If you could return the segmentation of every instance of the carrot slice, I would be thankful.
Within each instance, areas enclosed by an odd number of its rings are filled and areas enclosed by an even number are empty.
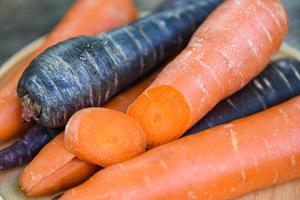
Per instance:
[[[208,113],[218,102],[239,90],[264,69],[271,57],[279,48],[287,32],[287,16],[283,6],[279,0],[266,1],[256,0],[251,1],[247,0],[227,0],[216,9],[197,30],[185,50],[171,62],[166,67],[152,84],[128,109],[128,114],[136,119],[142,126],[146,133],[147,143],[148,147],[156,146],[173,140],[179,137],[187,130]]]
[[[18,69],[9,74],[5,80],[1,83],[0,92],[0,141],[3,141],[22,133],[29,127],[29,124],[21,123],[21,104],[16,91],[18,81],[24,71],[33,59],[50,46],[69,38],[81,35],[95,35],[128,23],[137,18],[137,11],[132,0],[78,0],[68,11],[60,22],[45,39],[42,45],[37,50],[32,53],[19,64]]]
[[[167,86],[161,86],[149,90],[138,97],[134,103],[139,105],[139,109],[131,109],[130,115],[134,116],[137,119],[144,119],[142,120],[138,120],[141,125],[146,133],[153,133],[148,135],[147,136],[147,144],[150,148],[156,145],[162,144],[169,140],[174,140],[179,137],[186,129],[186,125],[189,121],[191,116],[191,112],[189,108],[188,104],[182,95],[177,91],[171,87]],[[175,133],[170,137],[167,133],[169,132]],[[158,130],[154,132],[151,132],[153,128],[155,130]],[[158,141],[154,143],[152,141]]]
[[[66,126],[65,135],[65,145],[66,149],[76,155],[80,159],[105,167],[109,165],[127,160],[144,152],[146,145],[144,132],[139,124],[132,118],[123,113],[109,109],[103,108],[87,108],[79,111],[73,115]]]
[[[83,184],[72,189],[62,196],[60,200],[77,200],[106,199],[111,200],[126,199],[134,200],[141,199],[149,200],[156,199],[177,199],[228,200],[239,196],[251,191],[267,187],[300,177],[300,96],[289,101],[254,115],[192,135],[152,149],[137,157],[125,162],[110,166],[98,172]]]

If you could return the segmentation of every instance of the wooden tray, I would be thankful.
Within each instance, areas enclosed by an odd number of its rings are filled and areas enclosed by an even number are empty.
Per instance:
[[[293,181],[270,188],[250,193],[235,200],[300,200],[300,179]],[[29,198],[24,195],[18,188],[18,182],[19,176],[22,171],[25,167],[21,167],[14,169],[0,172],[0,200],[47,200],[54,196],[51,196],[39,198]],[[40,38],[22,49],[12,57],[0,67],[0,86],[2,80],[7,77],[10,72],[14,71],[20,62],[40,45],[44,38]],[[282,57],[287,57],[296,58],[300,59],[300,54],[298,51],[286,44],[283,44],[278,54],[273,58],[276,59]],[[8,141],[10,142],[0,144],[0,150],[11,143],[14,141]]]

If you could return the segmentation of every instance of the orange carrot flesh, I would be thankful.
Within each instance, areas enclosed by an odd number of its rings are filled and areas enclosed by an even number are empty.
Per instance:
[[[189,136],[153,149],[131,160],[111,166],[98,172],[91,178],[81,185],[70,190],[62,196],[61,200],[110,199],[138,199],[142,197],[146,200],[155,199],[199,199],[222,200],[233,198],[254,190],[264,188],[296,178],[300,176],[300,96],[289,101],[257,114]]]
[[[79,111],[72,116],[66,126],[64,142],[66,149],[74,154],[78,158],[85,161],[105,167],[110,165],[130,159],[142,153],[146,150],[146,139],[142,128],[134,119],[123,113],[114,110],[103,108],[87,108]]]
[[[252,79],[256,75],[262,71],[273,54],[277,51],[287,32],[287,16],[282,4],[277,0],[268,0],[264,1],[256,0],[228,0],[219,6],[206,20],[199,28],[196,32],[185,50],[171,62],[167,66],[153,83],[128,109],[128,114],[134,117],[142,126],[146,133],[147,145],[151,147],[165,143],[177,138],[195,123],[199,120],[220,101],[240,89]]]
[[[64,140],[64,134],[62,133],[53,139],[50,143],[45,146],[42,150],[26,168],[23,172],[19,183],[22,190],[29,196],[39,196],[57,192],[74,186],[85,180],[94,172],[95,166],[85,161],[79,160],[71,153],[65,149]],[[136,97],[141,94],[144,89],[148,87],[158,74],[156,71],[144,80],[118,95],[106,104],[105,107],[123,112],[127,110],[128,105],[133,102]]]
[[[95,35],[101,32],[109,30],[128,23],[137,18],[137,11],[132,0],[78,0],[69,10],[58,25],[53,30],[45,39],[42,45],[20,64],[18,69],[8,76],[2,84],[0,88],[0,124],[4,124],[0,128],[0,141],[6,140],[23,132],[28,126],[27,124],[21,123],[21,105],[16,90],[17,84],[23,72],[33,59],[47,48],[57,43],[72,37],[82,35]]]

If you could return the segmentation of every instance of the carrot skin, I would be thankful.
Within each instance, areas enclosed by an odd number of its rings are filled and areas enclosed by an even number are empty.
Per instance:
[[[7,77],[2,83],[0,89],[0,125],[0,141],[4,141],[25,132],[30,126],[29,124],[21,122],[21,113],[22,107],[16,91],[18,81],[26,68],[34,58],[50,46],[69,38],[81,35],[94,35],[128,23],[137,18],[137,11],[132,1],[130,0],[100,0],[96,1],[92,0],[77,0],[74,4],[68,11],[59,23],[46,37],[40,47],[19,63],[18,62],[19,67],[9,75]]]
[[[300,61],[293,59],[282,59],[271,62],[268,66],[262,73],[255,78],[246,86],[243,89],[222,101],[207,114],[204,118],[199,121],[182,136],[184,136],[226,123],[261,111],[285,101],[300,94]]]
[[[70,190],[63,195],[61,200],[110,199],[129,199],[133,200],[142,198],[146,200],[157,199],[199,199],[222,200],[234,198],[249,192],[277,184],[300,177],[300,95],[289,101],[254,115],[195,134],[191,135],[153,149],[131,160],[111,166],[100,171],[83,184]]]
[[[127,113],[135,118],[142,126],[146,133],[147,140],[147,144],[149,148],[175,140],[181,136],[198,121],[204,117],[217,103],[241,89],[265,68],[271,58],[279,48],[287,32],[288,21],[284,7],[279,0],[268,0],[264,1],[256,0],[228,0],[223,3],[212,13],[198,29],[193,36],[189,44],[174,60],[170,62],[153,83],[143,92],[129,108]]]
[[[8,147],[0,151],[0,170],[4,170],[19,166],[21,166],[31,161],[38,153],[42,148],[45,145],[56,135],[62,130],[56,129],[52,129],[43,127],[38,125],[34,125],[34,126],[30,128],[24,136],[18,139],[15,143]]]
[[[20,178],[20,182],[19,182],[21,190],[25,192],[29,196],[37,196],[49,194],[61,190],[69,188],[73,186],[77,185],[93,174],[98,169],[98,167],[82,161],[76,159],[74,155],[70,153],[65,150],[63,140],[64,136],[62,132],[54,138],[47,146],[40,151],[38,155],[33,160],[24,170]]]
[[[106,33],[101,34],[96,37],[80,37],[71,39],[50,48],[36,58],[24,72],[18,84],[18,94],[22,99],[23,105],[35,119],[39,124],[49,127],[57,127],[65,125],[68,119],[78,110],[86,107],[101,106],[106,102],[115,94],[143,75],[154,69],[181,50],[187,43],[189,39],[200,23],[205,19],[208,14],[216,5],[198,3],[200,4],[191,4],[181,7],[162,11],[138,20],[127,26],[122,27]]]
[[[157,12],[162,11],[166,9],[182,6],[189,3],[198,3],[200,2],[204,4],[209,4],[211,3],[213,5],[217,3],[218,4],[222,3],[225,0],[217,0],[219,1],[213,0],[165,0],[163,1],[155,8],[156,13]]]

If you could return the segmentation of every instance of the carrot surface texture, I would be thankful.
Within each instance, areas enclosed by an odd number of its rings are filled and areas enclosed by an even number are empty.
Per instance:
[[[199,199],[222,200],[230,199],[258,189],[267,187],[300,177],[300,96],[289,101],[254,115],[192,135],[152,149],[145,153],[131,160],[108,167],[98,172],[83,184],[70,190],[62,196],[61,200],[119,199],[142,199],[146,200],[159,199]]]
[[[35,125],[27,130],[26,134],[19,138],[18,138],[16,142],[10,146],[1,150],[0,153],[0,170],[5,170],[19,166],[24,165],[22,164],[28,163],[35,157],[45,144],[46,144],[53,138],[62,130],[58,129],[55,129],[43,127],[39,125]]]
[[[142,126],[146,134],[147,144],[149,148],[171,141],[178,138],[187,130],[203,117],[221,100],[237,91],[247,84],[251,79],[262,71],[269,61],[272,55],[277,51],[287,32],[287,15],[280,0],[268,0],[264,1],[258,0],[227,0],[218,7],[205,21],[195,33],[185,50],[170,63],[167,66],[160,74],[156,80],[137,99],[128,109],[128,114],[136,119]]]
[[[29,196],[37,196],[49,194],[78,185],[94,173],[98,169],[97,166],[76,159],[74,155],[65,150],[63,138],[64,136],[63,134],[59,134],[47,145],[40,151],[38,155],[25,169],[22,174],[20,178],[20,189],[25,192]]]
[[[149,15],[128,25],[99,35],[95,37],[77,37],[58,44],[48,49],[37,57],[24,72],[18,84],[18,94],[22,99],[23,105],[27,114],[23,116],[33,117],[37,123],[44,126],[51,127],[59,127],[65,125],[70,117],[77,111],[83,108],[90,107],[101,106],[117,93],[167,60],[174,56],[185,47],[193,33],[210,12],[218,5],[211,0],[210,3],[197,3],[169,9]]]
[[[183,136],[201,131],[219,125],[253,114],[266,109],[272,106],[276,105],[296,96],[300,95],[300,61],[293,59],[288,58],[276,60],[270,63],[263,72],[256,77],[241,90],[217,104],[206,116],[199,121],[190,129],[186,132]]]
[[[95,170],[100,168],[85,161],[78,160],[75,155],[66,150],[64,143],[64,135],[61,133],[41,150],[41,151],[24,170],[21,176],[19,184],[21,189],[29,196],[39,196],[53,193],[61,191],[77,185],[85,180],[95,172]],[[143,92],[143,90],[147,88],[156,77],[159,72],[155,72],[143,80],[132,87],[121,93],[105,104],[105,108],[113,109],[125,113],[129,104],[133,102],[136,97]]]
[[[134,20],[137,16],[137,12],[133,3],[132,0],[77,0],[74,4],[68,11],[59,23],[45,39],[39,48],[29,55],[26,59],[21,62],[20,66],[14,71],[1,83],[0,90],[0,141],[6,140],[24,132],[30,125],[21,122],[21,104],[16,91],[17,84],[23,72],[33,59],[50,46],[69,38],[81,35],[94,35],[128,23]]]

